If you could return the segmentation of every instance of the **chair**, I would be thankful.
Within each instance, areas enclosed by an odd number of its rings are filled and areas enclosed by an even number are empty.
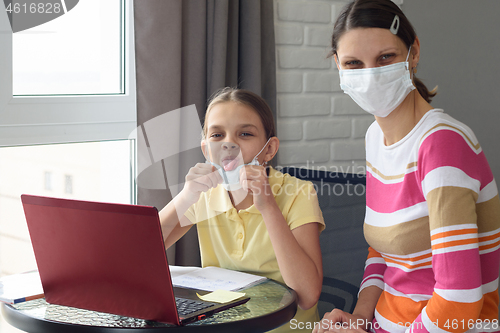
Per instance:
[[[363,226],[365,211],[365,188],[366,180],[365,175],[339,172],[332,172],[320,170],[312,170],[301,168],[285,167],[281,171],[301,179],[311,181],[314,185],[318,194],[319,203],[327,228],[320,234],[320,242],[323,259],[323,268],[324,276],[322,290],[318,304],[320,318],[335,307],[347,312],[352,312],[356,304],[359,287],[362,279],[366,257],[368,253],[368,247],[363,234]]]

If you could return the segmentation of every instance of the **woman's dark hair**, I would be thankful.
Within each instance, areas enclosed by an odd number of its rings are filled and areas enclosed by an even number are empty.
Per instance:
[[[396,15],[399,15],[399,27],[397,31],[397,36],[404,42],[408,49],[414,42],[416,38],[416,33],[413,27],[407,18],[397,5],[392,0],[355,0],[345,6],[335,23],[332,38],[332,51],[330,56],[337,55],[338,42],[342,35],[349,30],[356,28],[377,28],[390,29]],[[422,81],[413,76],[414,83],[421,96],[429,103],[436,94],[436,88],[430,92]]]

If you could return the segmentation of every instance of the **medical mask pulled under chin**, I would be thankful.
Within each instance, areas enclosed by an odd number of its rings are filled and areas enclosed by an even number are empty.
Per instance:
[[[209,143],[209,145],[211,152],[206,163],[214,165],[221,176],[223,180],[222,186],[229,191],[239,190],[242,187],[240,181],[240,169],[247,165],[260,165],[257,158],[267,145],[270,139],[269,138],[265,145],[249,163],[237,163],[243,161],[242,155],[238,145],[233,143],[215,142],[217,143]],[[222,160],[222,166],[212,161]]]
[[[368,68],[344,70],[339,70],[340,82],[341,89],[347,94],[364,110],[378,117],[386,117],[395,109],[399,106],[406,97],[415,87],[412,82],[410,75],[408,59],[411,48],[410,46],[406,61],[385,66],[373,68]]]

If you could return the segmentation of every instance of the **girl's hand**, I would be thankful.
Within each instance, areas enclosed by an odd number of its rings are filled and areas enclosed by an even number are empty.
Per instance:
[[[266,168],[262,166],[251,165],[247,165],[240,170],[240,182],[243,189],[253,194],[253,202],[255,206],[261,213],[272,204],[277,205],[275,200],[270,186],[268,181],[268,177],[266,172]]]
[[[182,191],[181,192],[183,200],[188,203],[193,204],[197,202],[202,192],[205,192],[209,190],[218,186],[223,180],[219,173],[214,166],[206,163],[198,163],[193,167],[191,168],[185,178],[186,182]]]
[[[325,314],[322,320],[314,327],[313,333],[333,332],[340,333],[366,333],[366,328],[367,326],[366,319],[359,316],[350,314],[343,311],[339,309],[335,309],[330,312]]]

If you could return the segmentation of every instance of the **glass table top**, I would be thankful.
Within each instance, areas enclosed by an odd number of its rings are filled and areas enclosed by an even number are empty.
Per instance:
[[[52,304],[47,303],[44,298],[16,304],[10,306],[17,312],[36,319],[71,324],[103,327],[128,328],[178,327],[174,325],[163,323],[86,310]],[[268,315],[292,305],[296,307],[296,297],[294,292],[282,285],[272,280],[266,280],[259,284],[243,290],[250,299],[247,303],[232,308],[215,314],[205,319],[187,325],[185,326],[192,326],[222,324],[256,318]]]

